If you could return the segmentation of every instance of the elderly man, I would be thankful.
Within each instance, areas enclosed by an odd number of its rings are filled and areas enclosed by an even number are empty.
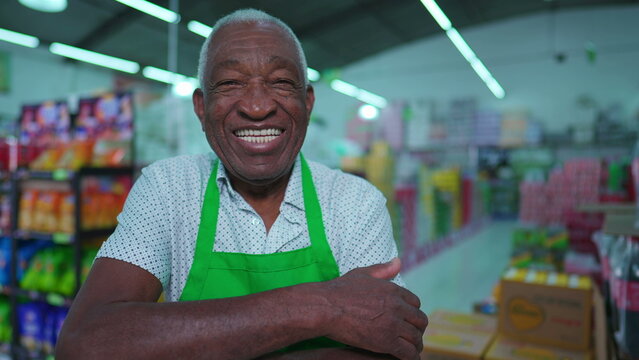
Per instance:
[[[144,169],[129,196],[115,233],[104,243],[87,280],[76,299],[59,338],[56,359],[242,359],[263,358],[364,359],[381,358],[418,359],[427,322],[416,296],[399,285],[399,262],[383,197],[375,188],[363,180],[306,160],[300,154],[315,97],[306,77],[306,61],[298,39],[288,27],[279,20],[257,10],[240,10],[218,21],[202,49],[199,73],[202,87],[193,93],[193,106],[216,157],[210,155],[186,156],[160,161]],[[168,302],[155,303],[163,289]]]

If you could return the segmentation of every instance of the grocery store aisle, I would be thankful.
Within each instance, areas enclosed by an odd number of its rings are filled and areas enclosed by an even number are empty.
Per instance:
[[[472,311],[472,304],[490,295],[502,272],[508,264],[511,248],[511,237],[516,222],[493,222],[486,225],[473,236],[452,248],[446,250],[402,275],[409,290],[418,295],[422,302],[422,310],[428,314],[437,309],[446,309],[455,311],[468,312]]]

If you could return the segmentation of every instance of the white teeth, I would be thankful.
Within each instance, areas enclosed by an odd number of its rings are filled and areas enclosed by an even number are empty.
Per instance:
[[[235,131],[236,136],[240,137],[242,140],[253,143],[264,143],[269,142],[273,140],[279,136],[283,131],[279,129],[272,128],[268,129],[256,130],[248,129],[244,129]]]

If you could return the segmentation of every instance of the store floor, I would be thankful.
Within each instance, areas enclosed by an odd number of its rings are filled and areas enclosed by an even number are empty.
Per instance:
[[[451,248],[444,251],[420,265],[403,274],[407,287],[421,299],[422,305],[422,310],[428,314],[437,309],[444,309],[465,312],[471,312],[473,303],[488,297],[508,263],[511,249],[511,235],[516,225],[516,222],[493,222],[486,225],[471,237]]]

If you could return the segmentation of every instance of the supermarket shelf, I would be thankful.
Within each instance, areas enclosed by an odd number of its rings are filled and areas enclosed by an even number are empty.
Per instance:
[[[19,230],[15,231],[13,235],[16,239],[23,240],[27,240],[31,239],[38,240],[51,241],[57,244],[69,244],[74,243],[76,239],[88,239],[97,237],[108,236],[116,229],[112,226],[111,228],[87,230],[84,230],[77,234],[57,233],[48,233],[28,231]]]
[[[57,293],[49,292],[43,292],[28,290],[17,288],[10,286],[0,286],[0,294],[8,296],[12,295],[17,296],[24,297],[34,301],[38,301],[45,302],[53,306],[70,306],[73,301],[72,297],[62,295]]]
[[[106,168],[90,167],[82,168],[76,171],[71,170],[61,169],[50,171],[37,171],[25,169],[18,170],[15,175],[17,179],[22,180],[30,180],[28,179],[39,180],[68,181],[73,179],[76,175],[81,176],[106,176],[129,175],[133,173],[133,168],[129,166],[127,167],[110,167]]]

